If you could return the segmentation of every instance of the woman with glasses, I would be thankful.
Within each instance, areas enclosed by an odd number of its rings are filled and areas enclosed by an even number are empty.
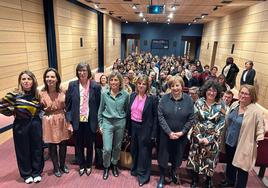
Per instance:
[[[76,75],[78,79],[69,83],[68,89],[66,93],[66,101],[65,99],[66,107],[66,117],[68,121],[72,124],[75,141],[75,146],[77,154],[77,160],[79,167],[79,175],[82,176],[85,172],[88,177],[91,174],[92,170],[93,150],[93,146],[95,139],[98,124],[97,117],[98,110],[100,102],[101,87],[92,79],[92,75],[91,70],[89,64],[85,62],[82,62],[77,65],[76,70]],[[86,155],[85,152],[85,146],[86,148]]]
[[[228,187],[245,188],[247,184],[248,177],[248,173],[255,165],[256,160],[257,156],[257,151],[258,141],[263,140],[265,132],[264,115],[260,108],[255,104],[257,100],[257,96],[255,87],[251,85],[242,85],[239,92],[238,96],[239,100],[233,103],[230,108],[229,112],[226,117],[225,127],[224,131],[223,146],[225,146],[225,155],[227,159],[226,178],[221,184],[221,187]]]
[[[196,123],[188,133],[188,137],[190,140],[190,150],[188,158],[187,166],[191,169],[192,173],[192,182],[191,187],[197,187],[199,179],[199,174],[203,174],[206,175],[206,180],[205,184],[207,188],[213,187],[212,178],[214,173],[219,152],[219,146],[220,138],[224,125],[225,111],[225,107],[224,103],[220,101],[221,95],[221,86],[216,81],[208,80],[204,85],[201,90],[202,91],[201,95],[202,97],[196,101],[194,107],[195,115],[195,119]]]

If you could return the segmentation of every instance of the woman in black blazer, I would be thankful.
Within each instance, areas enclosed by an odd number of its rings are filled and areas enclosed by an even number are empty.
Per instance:
[[[248,84],[249,85],[254,85],[254,80],[256,72],[255,71],[253,68],[253,61],[247,61],[245,64],[245,69],[242,74],[240,81],[240,85]]]
[[[136,92],[132,93],[130,97],[130,103],[128,113],[128,124],[131,134],[131,153],[133,161],[131,172],[131,176],[137,176],[139,186],[143,186],[145,184],[149,182],[150,178],[151,167],[152,139],[156,138],[157,116],[157,105],[158,101],[156,97],[149,94],[149,84],[147,76],[143,75],[138,78],[136,82]]]
[[[77,161],[80,167],[79,171],[79,175],[82,176],[85,172],[89,176],[92,170],[93,148],[98,122],[97,118],[98,110],[100,103],[100,99],[101,87],[95,81],[91,79],[92,75],[91,73],[90,66],[86,63],[81,63],[77,64],[76,71],[76,75],[78,79],[69,83],[68,89],[66,93],[66,116],[67,120],[71,123],[74,131],[75,143],[77,154]],[[84,151],[84,147],[88,148],[87,149],[87,153],[85,157]]]

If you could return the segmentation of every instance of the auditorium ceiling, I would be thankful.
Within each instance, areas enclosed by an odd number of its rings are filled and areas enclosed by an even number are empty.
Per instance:
[[[89,6],[103,13],[108,14],[122,22],[137,22],[160,23],[204,23],[209,22],[217,18],[225,16],[232,13],[264,1],[262,0],[79,0],[80,2]],[[151,14],[147,13],[148,9],[148,5],[159,5],[164,7],[164,12],[161,14]]]

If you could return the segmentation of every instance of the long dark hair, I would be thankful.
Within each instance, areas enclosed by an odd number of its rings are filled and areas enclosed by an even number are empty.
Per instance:
[[[20,92],[26,93],[26,91],[24,91],[21,85],[21,78],[23,74],[25,74],[29,76],[33,80],[33,84],[30,91],[30,94],[34,96],[37,96],[37,87],[38,85],[37,80],[35,76],[31,71],[27,70],[24,71],[23,71],[19,74],[18,81],[18,88]]]
[[[220,100],[221,96],[222,89],[220,85],[217,81],[212,80],[208,80],[208,82],[207,80],[203,86],[202,85],[201,92],[201,96],[203,96],[206,100],[206,93],[209,88],[212,88],[216,90],[217,92],[215,99],[216,103],[217,102]]]
[[[61,82],[61,78],[57,70],[53,68],[50,68],[46,69],[46,70],[43,75],[44,88],[42,90],[49,92],[47,83],[46,82],[46,77],[47,73],[51,71],[55,73],[57,79],[56,86],[56,92],[60,93],[59,92],[61,91],[60,86]]]

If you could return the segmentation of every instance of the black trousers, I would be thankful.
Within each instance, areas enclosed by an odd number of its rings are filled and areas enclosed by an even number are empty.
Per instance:
[[[229,183],[234,184],[235,184],[235,188],[246,188],[247,183],[248,179],[248,172],[236,167],[232,165],[233,158],[236,150],[236,147],[232,147],[226,144],[225,143],[226,151],[227,164],[226,169],[226,178]]]
[[[18,167],[20,174],[23,179],[27,179],[29,177],[35,177],[41,175],[44,166],[43,153],[42,130],[41,123],[41,119],[39,118],[33,118],[31,119],[15,119],[13,126],[13,136],[14,142],[17,161]]]
[[[78,130],[74,131],[76,142],[75,140],[75,145],[77,152],[77,161],[80,168],[80,169],[85,168],[89,168],[92,166],[93,154],[93,146],[95,139],[95,133],[92,132],[90,126],[91,125],[87,122],[81,122],[80,121]],[[85,156],[84,148],[86,148],[87,151]]]
[[[151,169],[152,151],[151,142],[151,135],[141,131],[146,130],[141,128],[141,123],[133,121],[132,120],[131,135],[131,154],[133,162],[132,166],[131,171],[132,174],[137,176],[139,181],[139,182],[143,183],[144,182],[149,181],[150,177]],[[146,131],[148,131],[148,127]]]

